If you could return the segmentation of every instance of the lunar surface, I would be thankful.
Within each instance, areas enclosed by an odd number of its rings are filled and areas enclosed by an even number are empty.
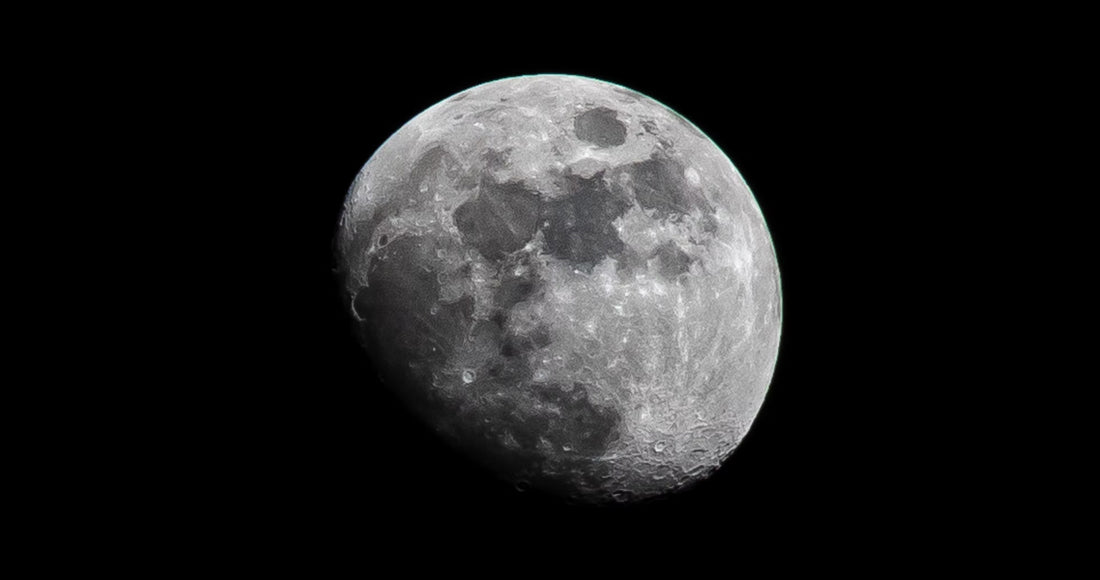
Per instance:
[[[543,75],[505,79],[477,86],[436,104],[407,123],[377,150],[355,179],[347,196],[337,239],[342,284],[363,345],[383,381],[445,439],[520,488],[531,487],[590,503],[637,501],[682,489],[714,472],[742,440],[762,405],[776,362],[781,326],[780,278],[769,232],[751,191],[726,155],[695,126],[654,100],[620,86],[575,76]]]

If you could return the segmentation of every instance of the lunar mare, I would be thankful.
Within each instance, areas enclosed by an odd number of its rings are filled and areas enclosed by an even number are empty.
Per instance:
[[[702,479],[717,468],[742,440],[760,409],[776,363],[781,325],[781,295],[778,269],[768,229],[752,193],[725,154],[698,129],[658,102],[622,87],[583,77],[539,74],[482,84],[434,105],[406,124],[379,148],[358,174],[345,201],[337,242],[343,288],[363,344],[385,383],[443,437],[512,482],[588,502],[631,501],[669,493]]]

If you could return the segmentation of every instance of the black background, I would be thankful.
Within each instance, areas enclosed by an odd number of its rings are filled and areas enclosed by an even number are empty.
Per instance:
[[[695,47],[691,35],[671,41],[637,41],[644,50],[529,51],[497,44],[422,46],[365,35],[333,40],[326,29],[291,30],[273,42],[233,46],[193,73],[198,83],[178,87],[193,106],[178,112],[180,134],[203,144],[190,150],[193,162],[207,169],[193,186],[208,218],[193,235],[200,250],[198,292],[218,305],[203,319],[206,360],[189,397],[197,410],[179,439],[181,506],[202,513],[209,531],[245,543],[308,546],[336,553],[403,544],[569,551],[612,541],[640,547],[713,542],[726,547],[752,542],[889,550],[914,541],[977,509],[982,500],[958,473],[973,461],[965,441],[944,437],[955,421],[945,399],[958,396],[960,336],[940,309],[942,288],[928,278],[951,278],[966,258],[928,235],[954,226],[929,188],[958,186],[953,157],[940,147],[944,118],[970,106],[958,87],[963,74],[927,57],[919,41],[884,44],[890,33],[854,40],[817,35],[792,48],[785,37],[743,39]],[[344,197],[358,170],[386,138],[423,109],[473,85],[509,76],[536,73],[574,73],[618,83],[664,102],[701,128],[732,159],[755,194],[773,237],[782,276],[784,315],[778,364],[765,404],[749,435],[717,474],[686,492],[646,505],[597,509],[568,506],[530,492],[520,493],[449,450],[372,380],[368,362],[356,343],[333,276],[332,242]]]

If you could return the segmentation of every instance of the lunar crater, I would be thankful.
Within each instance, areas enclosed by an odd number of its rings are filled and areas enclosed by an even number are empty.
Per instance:
[[[627,126],[618,119],[618,113],[606,107],[594,107],[574,117],[574,133],[578,139],[594,144],[600,147],[610,147],[624,144],[626,140]]]

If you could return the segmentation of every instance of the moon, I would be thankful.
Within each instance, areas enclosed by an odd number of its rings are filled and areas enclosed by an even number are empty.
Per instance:
[[[780,275],[770,235],[756,199],[731,161],[702,131],[664,105],[624,87],[589,78],[564,75],[538,75],[502,79],[473,87],[426,109],[391,136],[361,168],[347,195],[336,240],[338,269],[347,309],[381,381],[444,439],[519,488],[533,488],[585,503],[634,502],[682,490],[712,474],[741,442],[761,408],[776,365],[782,318]]]

